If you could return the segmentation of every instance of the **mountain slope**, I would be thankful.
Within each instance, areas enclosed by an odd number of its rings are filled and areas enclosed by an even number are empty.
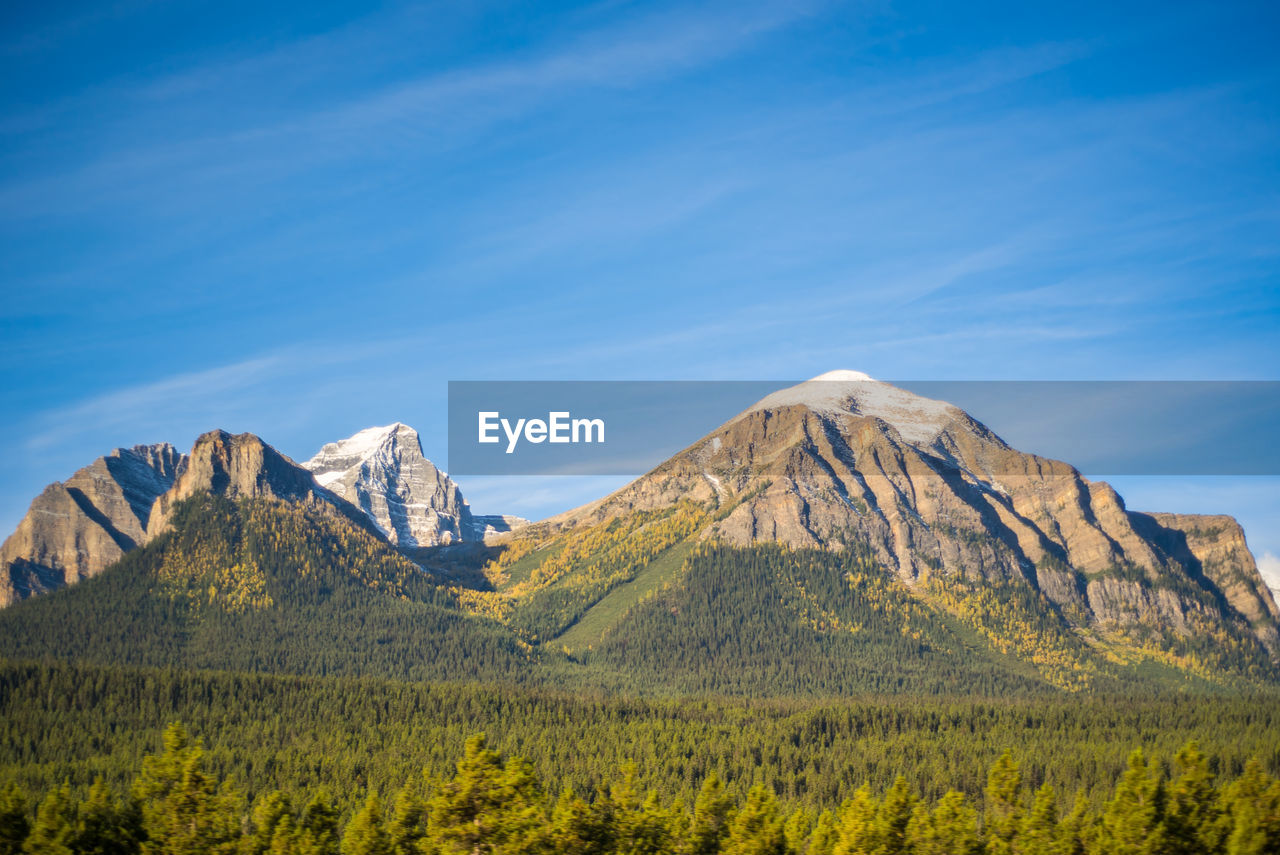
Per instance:
[[[35,500],[15,531],[0,548],[0,608],[20,599],[68,585],[98,573],[145,540],[150,508],[156,498],[169,489],[187,460],[168,443],[116,450],[76,472],[69,480],[49,485]]]
[[[456,484],[424,457],[417,432],[400,422],[389,426],[365,429],[347,439],[327,444],[303,466],[313,473],[318,483],[360,508],[392,544],[408,548],[455,542],[470,538],[470,513]]]
[[[234,499],[199,493],[170,506],[167,529],[143,547],[128,554],[107,571],[71,589],[20,603],[0,613],[0,657],[68,659],[104,663],[316,674],[371,675],[409,679],[459,678],[470,673],[482,679],[517,679],[529,670],[528,656],[507,630],[456,610],[449,590],[437,586],[415,565],[327,502],[292,502],[261,496]]]
[[[157,497],[151,511],[147,528],[147,538],[154,538],[168,529],[174,506],[193,496],[213,495],[234,498],[271,497],[298,503],[331,505],[358,525],[367,525],[364,515],[345,501],[319,486],[311,474],[252,433],[233,434],[215,429],[198,437],[180,475],[169,490]]]
[[[385,530],[418,539],[409,519],[443,481],[389,477],[397,467],[425,474],[408,444],[417,437],[395,425],[348,457],[331,453],[321,475],[357,496],[382,495],[388,529],[253,435],[205,434],[172,486],[153,502],[144,545],[83,585],[0,612],[0,655],[176,666],[425,679],[498,679],[599,691],[844,696],[859,692],[1033,694],[1063,691],[1212,692],[1280,684],[1276,652],[1276,605],[1258,575],[1238,525],[1231,518],[1131,513],[1108,485],[1090,482],[1067,464],[1020,453],[958,409],[858,377],[839,376],[770,396],[629,485],[591,505],[496,539],[414,548],[389,544]],[[460,528],[467,507],[449,491]]]
[[[760,562],[755,550],[778,543],[793,550],[864,554],[891,574],[899,590],[984,649],[1031,666],[1035,674],[1059,688],[1082,689],[1130,679],[1180,680],[1176,674],[1269,681],[1277,679],[1277,610],[1232,519],[1130,513],[1109,485],[1087,481],[1068,464],[1018,452],[963,411],[843,371],[773,394],[620,491],[519,534],[487,572],[495,591],[473,595],[472,608],[502,619],[533,643],[630,649],[628,621],[647,610],[681,611],[679,599],[696,582],[690,562],[661,581],[662,595],[629,596],[646,578],[645,559],[610,563],[608,556],[653,534],[653,520],[674,514],[702,513],[687,539],[738,547],[744,567]],[[838,615],[854,591],[824,583],[826,593],[791,611],[802,622],[807,614]],[[676,625],[657,635],[680,641]]]
[[[423,456],[416,431],[398,423],[387,428],[370,428],[343,442],[329,444],[305,466],[300,466],[254,435],[211,431],[198,437],[189,456],[180,454],[169,444],[118,449],[77,472],[67,482],[51,484],[36,498],[16,531],[0,549],[0,608],[32,595],[44,593],[98,573],[126,553],[166,530],[173,505],[195,495],[212,494],[232,497],[267,496],[296,502],[329,504],[419,561],[431,558],[422,549],[442,543],[475,542],[516,529],[527,521],[506,515],[473,516],[458,487]]]
[[[1246,624],[1273,655],[1280,647],[1276,629],[1280,613],[1262,582],[1236,523],[1220,557],[1209,556],[1210,571],[1185,536],[1187,531],[1227,527],[1222,518],[1130,514],[1109,484],[1088,481],[1068,464],[1018,452],[958,408],[918,397],[853,372],[836,372],[771,396],[607,499],[552,521],[561,527],[666,505],[681,496],[733,509],[708,532],[732,544],[778,541],[794,547],[844,548],[848,538],[865,543],[910,586],[932,574],[990,583],[1017,582],[1032,586],[1065,612],[1081,613],[1083,622],[1124,627],[1157,623],[1183,635],[1227,623]]]

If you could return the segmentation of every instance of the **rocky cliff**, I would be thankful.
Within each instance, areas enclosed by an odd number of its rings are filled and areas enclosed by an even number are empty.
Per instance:
[[[483,541],[485,536],[508,531],[526,521],[510,516],[473,516],[456,483],[423,455],[419,434],[407,425],[396,423],[388,426],[365,429],[347,439],[325,445],[305,466],[321,485],[360,508],[391,543],[407,550],[470,541]]]
[[[215,430],[202,435],[197,440],[180,475],[169,490],[158,497],[151,509],[146,531],[148,539],[166,530],[174,504],[195,494],[210,494],[234,498],[266,497],[304,503],[329,505],[361,524],[366,522],[363,516],[346,502],[318,484],[311,473],[277,451],[255,435],[248,433],[236,434]]]
[[[484,543],[485,538],[506,533],[528,522],[518,517],[503,515],[473,516],[457,485],[423,455],[417,432],[400,423],[384,428],[371,428],[343,441],[328,444],[307,464],[299,465],[253,434],[215,430],[198,437],[189,456],[166,444],[119,449],[76,472],[69,480],[49,485],[34,501],[18,527],[0,549],[0,606],[64,586],[96,573],[167,528],[174,504],[199,493],[237,498],[261,496],[327,506],[418,559],[425,548],[464,542]]]
[[[68,481],[51,484],[35,499],[16,530],[0,548],[0,606],[73,583],[97,573],[145,540],[151,507],[157,497],[171,488],[187,459],[167,443],[116,450],[76,472]]]

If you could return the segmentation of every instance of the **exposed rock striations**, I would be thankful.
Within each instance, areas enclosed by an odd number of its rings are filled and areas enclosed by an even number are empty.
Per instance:
[[[1259,574],[1238,524],[1229,517],[1131,513],[1108,483],[1089,481],[1068,464],[1020,452],[956,407],[914,395],[855,372],[834,372],[769,396],[690,447],[612,495],[549,521],[552,528],[578,525],[690,499],[717,505],[722,518],[704,533],[737,544],[774,540],[795,547],[842,549],[854,542],[867,545],[911,587],[933,573],[984,583],[1024,583],[1035,587],[1077,623],[1121,631],[1145,627],[1188,635],[1205,633],[1226,620],[1248,628],[1274,656],[1280,651],[1280,612]]]
[[[94,575],[145,540],[150,509],[156,498],[171,488],[187,460],[168,443],[116,450],[76,472],[69,480],[49,485],[33,502],[15,532],[0,546],[0,607],[36,594],[56,589]]]
[[[526,522],[520,518],[507,516],[473,516],[456,483],[424,456],[418,434],[407,425],[396,423],[389,426],[364,429],[346,440],[327,444],[304,466],[313,473],[318,483],[361,509],[391,543],[406,550],[471,541],[483,541],[485,536],[505,532]]]
[[[343,501],[318,485],[311,473],[277,451],[258,437],[250,433],[234,434],[216,429],[197,438],[183,471],[168,491],[158,497],[152,507],[147,528],[147,537],[154,537],[166,529],[174,504],[196,494],[211,494],[235,498],[264,496],[298,502],[330,504],[353,519],[363,523],[363,517]]]

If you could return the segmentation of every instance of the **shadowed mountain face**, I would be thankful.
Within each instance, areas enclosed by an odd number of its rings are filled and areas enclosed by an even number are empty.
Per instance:
[[[683,498],[722,509],[721,517],[702,534],[737,546],[768,542],[833,550],[865,545],[911,589],[933,576],[989,585],[1016,584],[1032,587],[1077,624],[1119,630],[1151,628],[1183,635],[1209,635],[1226,623],[1252,634],[1274,656],[1280,649],[1280,612],[1259,574],[1238,524],[1230,517],[1131,513],[1109,484],[1087,480],[1066,463],[1019,452],[958,408],[920,397],[853,372],[835,372],[772,395],[611,496],[550,521],[553,530],[670,506]]]
[[[36,498],[15,532],[0,546],[0,606],[95,575],[145,540],[151,506],[157,497],[170,488],[187,460],[168,443],[117,450],[78,471],[68,481],[51,484]]]

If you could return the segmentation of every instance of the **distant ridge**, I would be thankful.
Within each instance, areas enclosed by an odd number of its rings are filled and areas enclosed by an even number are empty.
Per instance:
[[[167,530],[173,506],[192,495],[280,498],[294,503],[325,504],[407,552],[442,544],[476,542],[517,529],[527,521],[510,515],[473,515],[456,484],[422,455],[417,432],[398,422],[392,426],[366,429],[349,439],[326,445],[314,459],[300,466],[255,435],[214,430],[200,436],[187,456],[167,443],[116,450],[75,473],[69,480],[49,485],[34,501],[15,532],[0,546],[0,607],[92,577],[127,553]]]

